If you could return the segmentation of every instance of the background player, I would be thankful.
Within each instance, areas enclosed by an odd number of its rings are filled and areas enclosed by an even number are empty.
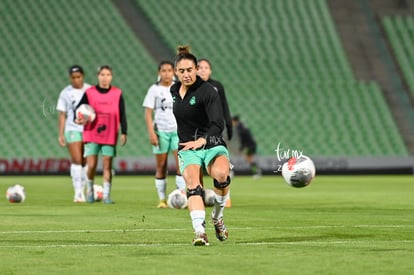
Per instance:
[[[84,71],[82,67],[78,65],[74,65],[69,68],[69,75],[71,84],[67,86],[61,91],[58,99],[56,108],[58,112],[58,141],[61,146],[67,146],[71,159],[70,173],[74,190],[74,202],[85,202],[84,190],[86,179],[86,161],[83,155],[83,144],[82,139],[83,125],[76,124],[74,121],[76,108],[86,89],[90,87],[90,85],[84,82]]]
[[[108,204],[112,204],[113,202],[110,197],[112,182],[112,161],[116,154],[116,147],[119,128],[121,128],[120,144],[123,146],[127,143],[127,123],[124,99],[121,90],[117,87],[111,85],[113,76],[111,67],[106,64],[98,68],[98,84],[87,89],[79,104],[88,104],[94,108],[96,113],[96,118],[92,123],[88,123],[81,118],[77,118],[76,123],[85,124],[83,135],[85,146],[85,154],[87,161],[88,168],[87,175],[87,202],[94,203],[94,190],[93,188],[97,165],[98,155],[102,153],[103,165],[103,203]]]
[[[161,61],[158,67],[158,77],[159,81],[151,86],[147,92],[143,104],[145,108],[145,119],[149,137],[149,141],[153,146],[153,153],[155,154],[156,164],[155,185],[157,190],[159,201],[158,208],[167,208],[166,198],[167,180],[166,182],[168,153],[172,151],[175,159],[177,168],[176,183],[177,188],[181,190],[185,190],[185,183],[179,169],[178,160],[178,143],[177,124],[173,112],[173,100],[169,89],[174,82],[174,66],[172,62],[166,61]]]
[[[203,58],[198,60],[198,67],[197,72],[201,79],[210,83],[213,87],[218,93],[220,100],[223,112],[224,119],[226,127],[228,140],[231,140],[233,133],[232,121],[230,113],[230,110],[226,96],[224,87],[221,82],[218,81],[211,78],[212,71],[212,67],[211,62],[207,59]]]
[[[244,156],[250,167],[250,171],[254,178],[257,178],[261,176],[261,170],[258,166],[256,162],[255,157],[257,149],[257,144],[249,128],[244,125],[240,120],[239,116],[237,115],[232,118],[233,124],[235,128],[239,138],[239,151],[243,153]]]

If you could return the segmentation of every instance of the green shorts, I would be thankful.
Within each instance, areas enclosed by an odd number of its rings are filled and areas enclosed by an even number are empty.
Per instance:
[[[93,155],[99,155],[100,152],[103,156],[105,156],[116,157],[116,146],[110,145],[96,144],[98,143],[89,142],[91,143],[86,143],[84,147],[85,150],[84,155],[85,157]]]
[[[82,142],[82,132],[78,131],[66,131],[65,134],[65,139],[66,143]]]
[[[182,174],[184,170],[188,165],[194,164],[198,165],[204,169],[202,170],[206,170],[211,161],[217,157],[223,155],[229,159],[229,153],[226,147],[220,145],[209,149],[191,150],[184,150],[186,151],[181,150],[178,152],[179,162],[179,166]]]
[[[178,146],[179,140],[177,132],[157,132],[158,139],[159,143],[158,146],[153,146],[153,154],[164,154],[178,149]]]

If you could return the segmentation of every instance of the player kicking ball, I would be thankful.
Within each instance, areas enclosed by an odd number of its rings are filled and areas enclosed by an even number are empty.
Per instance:
[[[228,231],[224,223],[223,217],[225,205],[229,196],[230,184],[229,173],[230,169],[229,154],[222,136],[224,125],[222,109],[219,96],[212,86],[197,76],[197,58],[189,52],[189,47],[179,47],[175,63],[175,71],[179,81],[170,88],[173,98],[173,111],[177,121],[179,140],[179,157],[180,169],[185,180],[187,188],[188,206],[195,236],[192,242],[193,246],[208,246],[209,242],[205,229],[205,207],[203,199],[204,191],[200,179],[200,170],[204,170],[213,178],[215,197],[213,209],[211,217],[214,225],[217,239],[224,242],[228,237]]]

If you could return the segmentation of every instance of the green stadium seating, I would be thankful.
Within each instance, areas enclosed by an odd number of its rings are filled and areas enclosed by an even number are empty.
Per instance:
[[[2,100],[0,108],[4,124],[2,128],[7,130],[8,135],[3,135],[2,142],[11,146],[2,146],[2,157],[67,157],[67,150],[57,144],[57,115],[55,107],[60,90],[69,84],[66,68],[77,63],[83,66],[86,72],[86,81],[92,84],[96,83],[95,69],[101,64],[110,64],[114,70],[114,84],[122,88],[126,100],[130,139],[127,147],[118,149],[119,156],[151,155],[151,149],[147,141],[146,128],[144,124],[142,102],[149,85],[156,80],[156,70],[157,62],[152,59],[113,5],[111,0],[93,0],[74,3],[66,0],[46,1],[5,0],[0,2],[0,9],[2,13],[0,34],[2,38],[0,45],[2,79],[6,81],[2,83]]]
[[[239,114],[257,137],[260,155],[273,155],[279,141],[284,148],[299,149],[312,156],[404,156],[408,154],[377,83],[362,83],[355,80],[332,21],[325,0],[271,0],[253,1],[235,0],[230,2],[218,0],[202,1],[181,0],[174,4],[169,0],[134,0],[146,14],[172,51],[180,44],[190,44],[197,57],[206,57],[213,62],[213,77],[221,81],[225,86],[232,113]],[[59,147],[57,140],[57,116],[55,105],[60,90],[68,84],[67,67],[78,62],[85,68],[87,83],[96,83],[95,70],[100,64],[110,64],[114,69],[114,84],[122,88],[126,100],[129,125],[129,141],[126,148],[119,148],[118,156],[151,156],[143,116],[142,101],[150,84],[155,81],[157,61],[153,60],[119,13],[110,0],[79,1],[76,5],[67,0],[43,1],[5,0],[0,2],[1,18],[0,67],[4,81],[1,85],[3,95],[0,108],[2,118],[3,142],[2,157],[10,158],[39,157],[67,157],[66,149]]]
[[[279,141],[286,148],[302,149],[305,153],[314,156],[407,156],[407,151],[379,87],[376,83],[362,83],[355,80],[337,34],[325,0],[274,0],[253,1],[233,0],[231,4],[219,0],[201,1],[181,0],[179,7],[174,8],[168,0],[151,1],[136,0],[171,48],[175,49],[177,45],[189,44],[196,56],[211,59],[213,66],[213,76],[224,83],[232,114],[241,114],[241,118],[250,126],[258,141],[261,155],[272,155]]]

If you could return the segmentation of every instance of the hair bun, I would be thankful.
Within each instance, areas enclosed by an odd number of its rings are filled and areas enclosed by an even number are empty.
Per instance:
[[[177,49],[177,55],[184,54],[190,54],[190,46],[186,45],[184,46],[178,46]]]

